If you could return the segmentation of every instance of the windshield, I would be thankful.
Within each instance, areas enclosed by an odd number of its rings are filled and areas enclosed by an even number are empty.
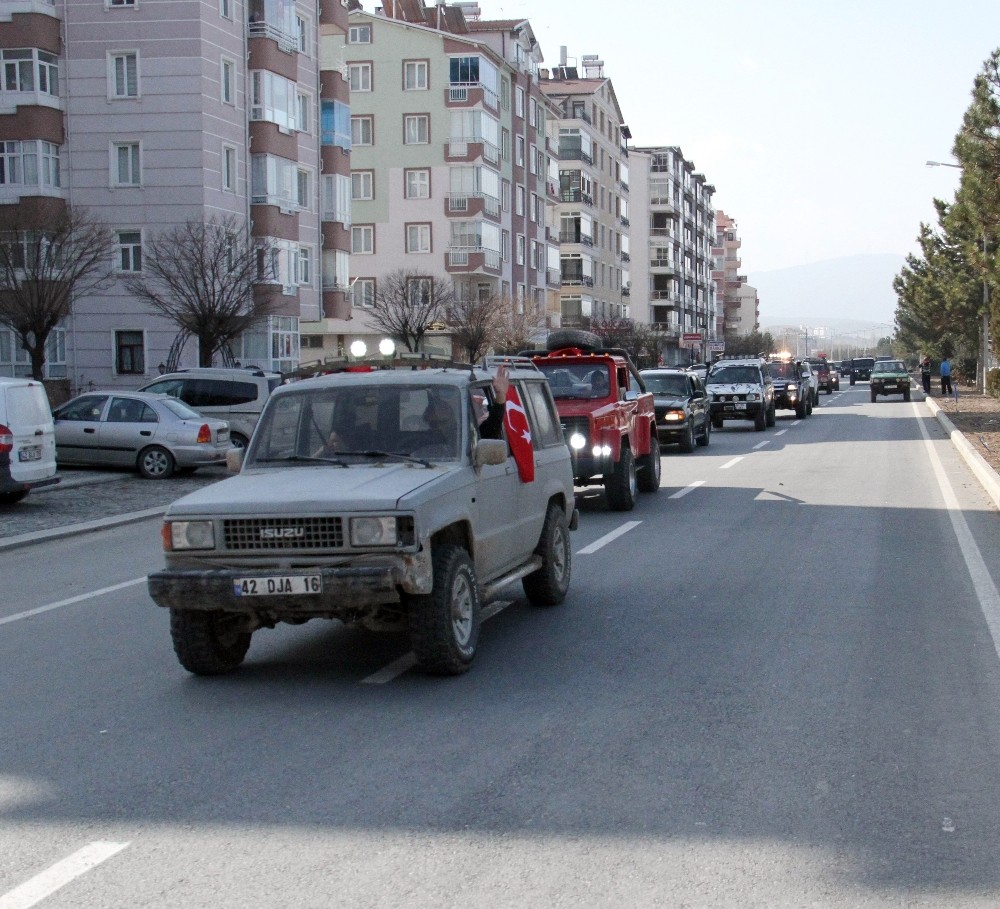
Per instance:
[[[689,388],[689,380],[686,376],[673,374],[646,374],[641,375],[648,391],[656,395],[665,395],[678,397],[687,396]]]
[[[773,378],[777,378],[793,380],[797,378],[797,366],[792,362],[772,362],[768,364],[768,371]]]
[[[906,369],[904,365],[901,361],[886,361],[875,364],[875,371],[891,373],[899,373],[906,372]]]
[[[610,369],[604,362],[597,365],[590,363],[571,364],[551,363],[536,360],[536,364],[548,380],[553,395],[556,400],[574,398],[583,399],[608,397],[610,391]]]
[[[320,461],[349,465],[402,456],[438,460],[454,460],[461,457],[461,432],[462,406],[458,389],[452,386],[432,385],[367,386],[351,384],[339,387],[312,388],[276,396],[265,410],[247,458],[247,466],[269,466]]]
[[[710,373],[707,380],[708,384],[760,384],[760,375],[758,370],[751,366],[734,366],[720,366]]]

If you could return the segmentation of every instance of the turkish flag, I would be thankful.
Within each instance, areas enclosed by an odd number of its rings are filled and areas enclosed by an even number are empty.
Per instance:
[[[534,479],[534,459],[531,433],[526,414],[515,388],[512,384],[508,390],[506,398],[504,422],[510,447],[516,463],[521,481],[531,483]]]

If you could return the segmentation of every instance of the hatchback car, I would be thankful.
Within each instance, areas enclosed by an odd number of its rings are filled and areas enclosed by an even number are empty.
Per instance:
[[[75,398],[55,410],[56,458],[63,465],[134,467],[146,479],[165,479],[176,470],[188,472],[202,466],[225,463],[226,452],[230,448],[229,427],[225,421],[204,418],[183,402],[166,395],[137,392],[89,392]]]

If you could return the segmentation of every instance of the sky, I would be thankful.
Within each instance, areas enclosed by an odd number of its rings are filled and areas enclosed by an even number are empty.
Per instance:
[[[925,166],[926,160],[951,161],[952,142],[970,102],[973,82],[990,53],[1000,45],[1000,0],[714,0],[710,3],[687,0],[605,0],[478,0],[484,18],[528,18],[549,66],[559,63],[560,46],[566,46],[570,64],[590,53],[602,58],[636,145],[676,145],[715,188],[714,205],[738,221],[743,273],[767,272],[853,255],[915,253],[920,221],[934,222],[933,197],[951,199],[958,184],[958,169]]]

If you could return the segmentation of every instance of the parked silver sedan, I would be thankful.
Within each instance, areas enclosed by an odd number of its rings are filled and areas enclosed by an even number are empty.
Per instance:
[[[116,466],[136,469],[147,479],[163,479],[172,475],[175,469],[189,472],[201,466],[224,463],[226,452],[230,447],[229,430],[227,421],[205,418],[183,402],[168,395],[139,392],[94,392],[79,395],[54,411],[56,454],[59,465]]]

